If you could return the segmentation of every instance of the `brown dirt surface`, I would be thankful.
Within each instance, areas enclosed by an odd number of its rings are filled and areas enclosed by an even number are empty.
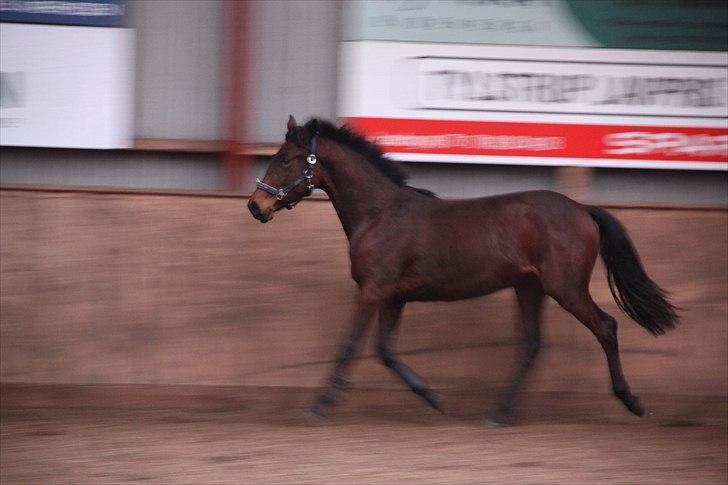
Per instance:
[[[350,376],[353,388],[327,425],[308,427],[302,417],[314,390],[328,372],[354,303],[355,288],[350,278],[346,239],[330,203],[309,200],[265,226],[254,222],[245,209],[244,198],[0,191],[0,201],[0,483],[299,483],[555,483],[696,484],[728,483],[728,211],[618,209],[611,211],[626,225],[650,275],[671,294],[681,313],[681,326],[657,340],[619,312],[607,286],[602,264],[598,264],[590,286],[596,302],[619,320],[620,350],[626,377],[647,408],[648,416],[634,418],[612,397],[604,355],[593,336],[552,300],[545,305],[543,350],[529,379],[519,427],[489,428],[484,421],[515,362],[517,309],[511,291],[455,303],[408,304],[397,344],[397,354],[444,397],[445,417],[426,407],[375,359],[371,337]]]
[[[313,427],[303,418],[310,393],[290,388],[268,389],[171,389],[160,395],[158,390],[117,388],[102,398],[89,387],[82,391],[87,406],[76,402],[73,407],[20,407],[7,402],[2,409],[0,480],[4,485],[23,483],[269,483],[495,483],[544,484],[559,483],[722,484],[728,481],[726,400],[643,396],[651,412],[644,418],[634,418],[606,393],[598,395],[529,394],[520,425],[498,429],[488,426],[483,416],[493,397],[485,394],[449,393],[444,396],[448,415],[436,414],[405,391],[352,390],[327,422]]]

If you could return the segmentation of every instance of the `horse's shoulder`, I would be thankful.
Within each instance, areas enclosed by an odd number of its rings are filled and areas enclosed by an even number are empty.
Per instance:
[[[350,244],[350,252],[355,253],[369,253],[387,249],[387,246],[391,246],[392,241],[400,238],[406,231],[408,226],[407,221],[409,219],[408,214],[394,210],[380,210],[371,213],[362,221],[351,235],[349,242]]]

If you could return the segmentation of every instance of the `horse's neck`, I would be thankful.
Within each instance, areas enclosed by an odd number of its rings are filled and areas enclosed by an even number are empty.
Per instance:
[[[391,180],[382,174],[359,155],[350,152],[334,145],[327,150],[327,155],[322,163],[324,184],[321,188],[329,195],[346,234],[349,239],[359,225],[365,222],[369,216],[386,208],[397,194],[399,187]]]

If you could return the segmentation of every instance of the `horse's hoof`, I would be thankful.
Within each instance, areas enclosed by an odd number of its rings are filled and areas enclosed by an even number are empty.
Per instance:
[[[431,394],[427,400],[428,403],[431,407],[439,412],[444,415],[446,414],[444,409],[438,398],[435,397],[435,395]]]
[[[515,420],[512,414],[499,413],[494,415],[487,419],[487,423],[490,427],[497,428],[513,426],[515,424]]]
[[[426,401],[429,406],[438,411],[442,414],[446,414],[436,394],[429,389],[425,388],[415,390],[414,392],[422,397]]]
[[[498,428],[509,427],[513,425],[513,423],[509,421],[504,421],[499,418],[497,418],[491,417],[486,420],[487,425],[492,428]]]
[[[305,420],[307,425],[314,426],[320,426],[326,424],[328,421],[328,416],[326,412],[318,406],[314,405],[305,413]]]
[[[629,395],[623,402],[629,411],[637,416],[643,416],[645,413],[645,408],[641,403],[638,397],[634,395]]]

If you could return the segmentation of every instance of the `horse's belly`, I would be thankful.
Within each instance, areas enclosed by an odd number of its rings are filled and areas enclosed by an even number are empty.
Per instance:
[[[488,294],[513,285],[522,273],[519,269],[507,264],[501,264],[497,265],[491,264],[490,267],[486,265],[472,265],[462,268],[452,268],[431,273],[428,277],[415,277],[410,279],[414,284],[402,286],[403,290],[402,295],[406,300],[417,301],[456,300],[476,297]]]
[[[444,286],[430,287],[424,286],[408,292],[401,296],[408,301],[452,301],[478,297],[492,293],[509,285],[494,286],[489,287],[476,286],[468,287],[442,287]]]

